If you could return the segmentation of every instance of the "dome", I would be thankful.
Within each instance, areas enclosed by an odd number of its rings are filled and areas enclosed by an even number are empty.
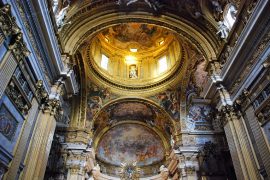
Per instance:
[[[90,69],[91,75],[121,93],[125,92],[130,94],[135,93],[150,92],[158,88],[159,89],[166,86],[168,82],[177,81],[181,76],[176,77],[180,72],[185,59],[185,51],[182,46],[181,39],[172,31],[163,27],[152,24],[134,23],[123,23],[109,27],[99,32],[91,39],[87,53],[88,60],[87,61]]]

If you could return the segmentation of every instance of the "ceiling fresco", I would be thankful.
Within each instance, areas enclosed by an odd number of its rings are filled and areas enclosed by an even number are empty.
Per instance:
[[[167,137],[168,139],[173,132],[174,131],[172,123],[170,121],[169,117],[164,114],[161,110],[151,105],[144,102],[138,101],[140,100],[136,101],[128,100],[127,98],[126,102],[119,102],[108,106],[103,108],[102,112],[98,114],[93,125],[93,129],[95,134],[99,134],[104,128],[109,127],[116,124],[120,122],[124,122],[128,120],[137,121],[137,122],[144,123],[150,126],[158,129],[163,133],[164,137]],[[88,119],[89,122],[92,119]]]
[[[154,119],[156,115],[152,108],[151,108],[145,104],[136,102],[129,102],[125,103],[122,103],[115,106],[113,111],[111,111],[111,119],[118,119],[116,120],[127,119],[135,120],[146,119],[152,120]]]
[[[107,132],[105,134],[102,138],[98,145],[96,153],[97,153],[97,158],[102,161],[114,165],[119,166],[123,163],[130,163],[137,162],[137,166],[145,166],[153,164],[159,162],[163,160],[165,156],[165,150],[162,141],[158,135],[154,131],[150,129],[145,126],[137,124],[122,124],[116,126],[112,128]]]
[[[163,28],[153,25],[149,24],[135,23],[122,23],[124,24],[117,25],[109,28],[105,30],[101,33],[99,37],[100,41],[104,41],[105,37],[109,45],[122,50],[128,50],[128,52],[130,48],[137,48],[140,53],[144,52],[145,51],[156,51],[157,48],[160,48],[160,45],[164,45],[168,43],[172,40],[174,36],[172,32]]]
[[[96,113],[100,111],[104,104],[118,97],[114,94],[112,94],[108,88],[104,87],[97,86],[97,85],[93,83],[89,83],[88,85],[87,98],[87,102],[86,117],[88,120],[87,122],[86,120],[86,127],[90,129],[91,125],[89,121],[90,120],[92,120]]]
[[[180,110],[179,112],[180,106],[180,98],[179,100],[180,92],[180,88],[176,89],[168,89],[155,95],[156,96],[149,97],[160,104],[159,105],[173,118],[171,119],[173,119],[177,121],[180,119]]]

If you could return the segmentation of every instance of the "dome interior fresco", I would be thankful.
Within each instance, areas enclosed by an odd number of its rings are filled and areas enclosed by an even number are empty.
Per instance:
[[[98,83],[102,82],[106,84],[115,92],[119,94],[126,93],[135,95],[136,94],[144,92],[160,90],[165,88],[168,83],[172,85],[178,83],[184,76],[180,75],[185,73],[184,67],[188,64],[188,50],[184,41],[172,31],[163,27],[152,24],[136,23],[123,23],[105,29],[99,32],[87,42],[87,48],[82,51],[89,68],[90,76]]]
[[[98,37],[101,42],[105,40],[105,43],[111,48],[116,48],[116,50],[125,51],[126,54],[130,53],[130,49],[137,49],[137,51],[140,56],[146,53],[151,53],[155,54],[155,52],[161,49],[165,49],[172,41],[175,35],[170,31],[166,29],[150,24],[136,23],[123,23],[118,25],[110,27],[99,34]]]

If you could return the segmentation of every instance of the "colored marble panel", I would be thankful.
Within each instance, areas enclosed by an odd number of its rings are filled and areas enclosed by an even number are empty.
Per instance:
[[[159,136],[153,131],[146,127],[142,125],[136,124],[122,124],[114,127],[107,132],[103,136],[98,145],[97,150],[97,158],[102,161],[114,165],[119,166],[123,163],[128,163],[137,162],[137,166],[145,166],[162,161],[164,157],[165,152],[163,144]]]
[[[0,131],[7,139],[11,141],[16,131],[16,130],[18,123],[12,115],[4,105],[3,104],[0,108]]]

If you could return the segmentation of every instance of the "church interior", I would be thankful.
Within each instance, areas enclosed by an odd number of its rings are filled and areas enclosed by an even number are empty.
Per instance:
[[[270,0],[0,0],[0,180],[185,180],[249,180],[270,179],[270,22]]]

